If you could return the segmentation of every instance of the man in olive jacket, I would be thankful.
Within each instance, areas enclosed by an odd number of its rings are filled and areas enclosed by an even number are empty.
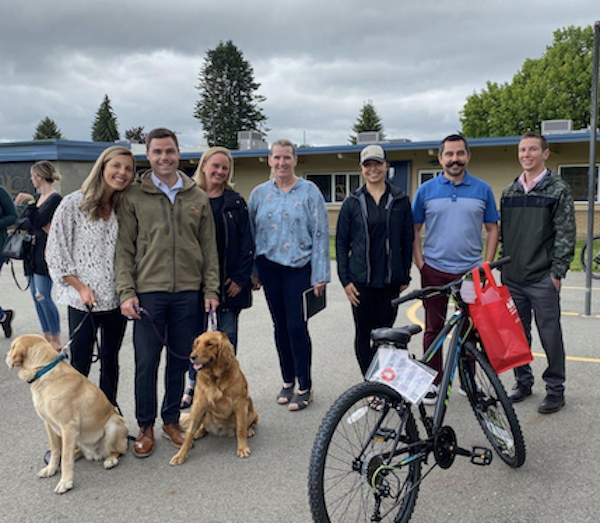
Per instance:
[[[214,221],[208,197],[190,178],[178,170],[180,154],[176,135],[168,129],[159,128],[151,131],[146,138],[146,154],[151,167],[125,194],[119,212],[120,224],[115,263],[116,283],[123,315],[137,320],[134,326],[136,416],[140,430],[133,449],[134,455],[141,458],[152,454],[154,447],[153,427],[157,413],[157,374],[163,342],[156,333],[155,329],[168,346],[164,397],[161,409],[163,424],[163,435],[177,447],[183,443],[184,432],[179,423],[180,405],[184,384],[184,374],[190,364],[188,360],[199,315],[200,288],[203,290],[205,311],[216,310],[218,304],[219,272]],[[141,314],[140,307],[150,315]]]
[[[565,276],[573,259],[576,236],[574,205],[570,186],[557,174],[546,168],[545,163],[551,153],[545,137],[529,131],[521,137],[518,149],[518,156],[523,172],[513,183],[504,189],[501,200],[501,231],[502,255],[511,256],[512,262],[502,268],[502,280],[508,287],[514,300],[523,324],[528,341],[531,345],[531,323],[533,310],[542,346],[547,356],[548,366],[542,376],[546,384],[546,396],[539,406],[538,411],[544,414],[555,412],[564,407],[565,353],[560,318],[560,295],[561,281]],[[519,402],[531,395],[534,380],[531,365],[515,368],[516,383],[509,396],[512,402]]]

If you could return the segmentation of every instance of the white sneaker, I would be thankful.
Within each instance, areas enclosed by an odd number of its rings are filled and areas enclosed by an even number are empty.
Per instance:
[[[439,390],[437,386],[432,384],[429,389],[429,390],[424,397],[422,401],[424,405],[432,405],[436,404],[439,394]]]
[[[458,390],[459,394],[466,397],[467,396],[467,392],[463,389],[462,385],[459,385]]]

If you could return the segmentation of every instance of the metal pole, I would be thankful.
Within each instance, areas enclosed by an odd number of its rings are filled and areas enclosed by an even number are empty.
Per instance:
[[[587,242],[586,279],[585,316],[591,316],[592,265],[593,253],[594,219],[594,206],[597,194],[595,185],[596,169],[596,154],[598,103],[598,71],[600,58],[599,54],[600,42],[600,21],[596,21],[594,25],[594,42],[593,65],[592,90],[591,97],[592,103],[591,107],[590,136],[590,149],[588,179],[588,209]]]

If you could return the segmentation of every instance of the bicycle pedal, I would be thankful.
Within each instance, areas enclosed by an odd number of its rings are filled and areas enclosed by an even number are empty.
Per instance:
[[[470,460],[472,464],[480,466],[486,466],[491,464],[492,460],[492,454],[491,450],[483,447],[473,447],[471,454],[471,458]]]
[[[380,427],[373,436],[373,440],[379,442],[385,442],[396,437],[396,433],[394,429],[382,427]]]

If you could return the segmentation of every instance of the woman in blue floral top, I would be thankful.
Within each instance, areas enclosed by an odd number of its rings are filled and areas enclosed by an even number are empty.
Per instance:
[[[272,146],[268,161],[271,168],[271,180],[258,186],[252,191],[249,201],[250,224],[255,244],[256,272],[253,276],[254,289],[259,289],[263,285],[273,321],[276,346],[278,351],[283,382],[283,386],[277,397],[277,403],[288,406],[291,411],[304,410],[312,400],[311,367],[311,342],[306,323],[303,318],[302,301],[302,292],[314,286],[316,296],[321,295],[330,279],[329,242],[329,226],[324,198],[316,185],[295,175],[295,170],[298,160],[294,146],[289,140],[277,140]]]

